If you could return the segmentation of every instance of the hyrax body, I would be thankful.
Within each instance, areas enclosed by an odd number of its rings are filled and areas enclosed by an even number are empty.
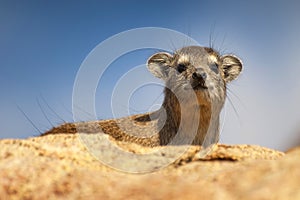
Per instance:
[[[146,146],[191,144],[196,145],[203,145],[204,142],[213,143],[218,141],[219,137],[219,115],[225,101],[226,93],[226,84],[231,81],[237,78],[242,69],[242,64],[239,58],[233,55],[221,55],[212,48],[197,46],[188,46],[178,50],[172,54],[165,52],[156,53],[148,59],[147,64],[149,71],[155,76],[165,81],[164,100],[160,109],[154,112],[150,113],[135,115],[118,119],[106,120],[89,122],[67,123],[52,129],[42,135],[58,133],[104,133],[109,135],[118,140],[137,143]]]

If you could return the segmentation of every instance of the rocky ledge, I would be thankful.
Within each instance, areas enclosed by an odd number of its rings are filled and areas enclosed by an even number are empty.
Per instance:
[[[97,146],[97,152],[92,152],[87,146],[88,141],[94,141],[95,135],[88,135],[83,138],[76,134],[56,134],[22,140],[5,139],[0,141],[0,199],[300,199],[300,147],[285,153],[266,148],[253,145],[225,145],[219,144],[210,149],[207,156],[199,157],[200,148],[195,146],[176,146],[158,147],[150,149],[137,145],[115,142],[119,147],[112,150],[106,146]],[[149,155],[145,160],[138,157],[128,158],[117,153],[121,149],[125,150],[130,155]],[[97,153],[102,152],[110,161],[105,163],[98,160]],[[152,161],[154,168],[147,168]],[[115,166],[120,163],[124,164],[119,168]],[[173,158],[181,153],[177,159]],[[130,168],[127,172],[126,166]]]

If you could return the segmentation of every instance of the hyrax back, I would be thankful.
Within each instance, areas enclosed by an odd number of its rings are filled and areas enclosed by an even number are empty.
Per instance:
[[[187,46],[176,51],[172,54],[165,52],[156,53],[148,59],[147,64],[149,71],[155,76],[165,81],[165,87],[164,92],[165,96],[161,108],[154,112],[126,117],[117,119],[89,122],[67,123],[54,128],[42,135],[57,133],[104,133],[109,135],[118,140],[138,143],[145,146],[152,146],[173,144],[174,145],[187,144],[202,145],[204,141],[217,142],[219,137],[219,115],[225,101],[226,93],[226,84],[231,81],[237,78],[242,69],[242,64],[239,58],[233,55],[221,55],[211,48],[196,46]]]

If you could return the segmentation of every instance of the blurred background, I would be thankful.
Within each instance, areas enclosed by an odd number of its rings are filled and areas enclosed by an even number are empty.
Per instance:
[[[256,144],[280,150],[285,150],[300,144],[300,44],[300,2],[296,0],[237,1],[232,0],[222,1],[209,0],[185,1],[120,1],[29,1],[0,0],[0,113],[0,138],[25,138],[33,136],[65,121],[72,121],[72,91],[77,71],[85,58],[98,44],[114,34],[130,29],[142,27],[164,27],[185,33],[207,47],[211,35],[215,47],[223,53],[234,53],[243,60],[244,70],[239,79],[230,84],[229,96],[222,114],[222,125],[221,142],[232,144]],[[134,67],[145,63],[147,59],[155,50],[147,50],[130,52],[116,60],[105,74],[104,78],[100,81],[96,96],[98,119],[112,118],[110,103],[113,86],[124,73]],[[126,101],[123,107],[129,107],[129,114],[139,113],[147,111],[154,101],[158,105],[162,98],[162,87],[148,86],[137,90],[129,101],[129,106]]]

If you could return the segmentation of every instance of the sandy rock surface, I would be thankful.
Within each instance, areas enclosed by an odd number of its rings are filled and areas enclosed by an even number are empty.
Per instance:
[[[108,138],[93,134],[81,136],[77,134],[58,134],[19,140],[4,139],[0,141],[0,199],[300,199],[300,148],[295,148],[286,154],[266,148],[250,145],[217,145],[210,149],[205,157],[199,157],[200,147],[175,146],[151,148],[142,147],[138,145],[115,142],[113,148],[106,144],[99,145],[97,141]]]

